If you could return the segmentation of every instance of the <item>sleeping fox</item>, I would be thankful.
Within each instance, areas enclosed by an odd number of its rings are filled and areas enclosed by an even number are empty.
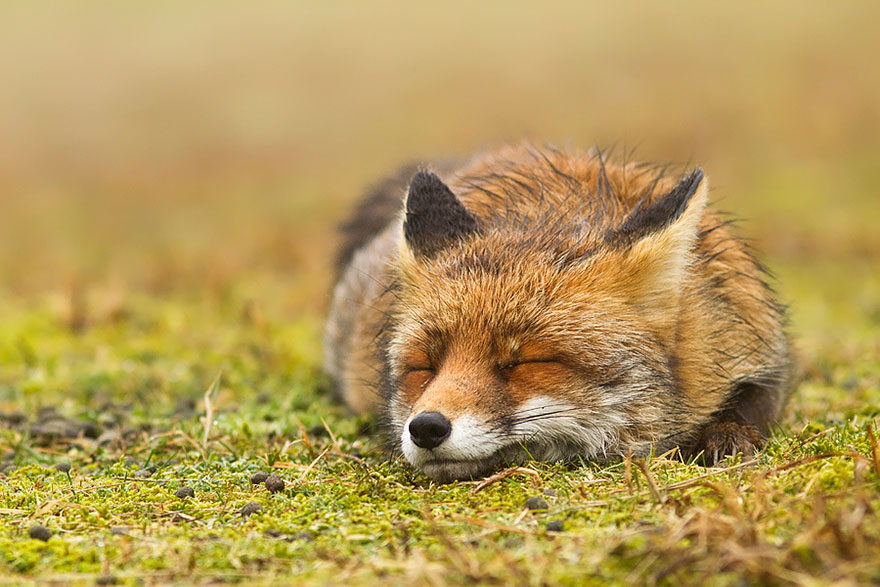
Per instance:
[[[407,169],[374,189],[348,224],[325,334],[326,368],[351,410],[381,415],[394,450],[402,453],[410,464],[439,482],[483,476],[501,465],[528,460],[603,460],[680,448],[681,453],[709,464],[739,452],[749,455],[761,445],[787,399],[793,375],[784,312],[764,279],[764,270],[723,218],[707,207],[708,180],[699,169],[675,178],[655,166],[612,162],[599,151],[584,154],[522,144],[500,148],[462,163]]]

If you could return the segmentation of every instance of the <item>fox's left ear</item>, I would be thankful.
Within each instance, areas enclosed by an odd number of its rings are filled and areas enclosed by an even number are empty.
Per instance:
[[[419,171],[411,181],[406,201],[404,228],[404,237],[410,248],[416,256],[429,258],[456,240],[465,238],[478,231],[477,220],[464,206],[445,183],[436,175],[429,171]]]
[[[708,181],[701,170],[698,169],[682,179],[678,185],[667,194],[648,205],[637,209],[616,229],[608,233],[605,240],[612,250],[612,256],[620,255],[618,270],[626,274],[622,278],[626,281],[627,297],[648,314],[656,316],[668,316],[678,303],[680,289],[688,269],[693,260],[693,251],[698,235],[698,225],[707,203]]]

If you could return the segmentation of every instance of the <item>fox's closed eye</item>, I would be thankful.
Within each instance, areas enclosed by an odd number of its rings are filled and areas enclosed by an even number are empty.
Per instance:
[[[422,394],[427,386],[433,381],[435,374],[435,370],[431,368],[408,368],[402,375],[399,384],[400,393],[408,401],[412,403]]]
[[[507,362],[498,365],[498,368],[503,371],[510,371],[519,368],[527,368],[530,366],[549,366],[556,365],[563,366],[559,360],[551,358],[543,358],[541,359],[529,359]]]

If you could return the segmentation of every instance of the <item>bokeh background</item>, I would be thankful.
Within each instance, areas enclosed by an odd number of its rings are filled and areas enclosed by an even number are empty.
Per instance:
[[[779,276],[778,288],[792,307],[793,325],[807,373],[880,354],[880,64],[880,5],[873,2],[696,3],[692,2],[588,3],[446,2],[437,4],[369,2],[215,2],[3,2],[0,6],[0,299],[8,307],[47,307],[77,329],[124,311],[129,299],[136,296],[213,298],[235,294],[274,319],[314,322],[308,343],[317,347],[321,316],[327,304],[337,226],[364,188],[407,160],[454,156],[522,137],[562,146],[617,145],[646,160],[699,163],[710,177],[718,205],[745,220],[741,227]],[[876,377],[861,376],[859,385],[876,385]]]

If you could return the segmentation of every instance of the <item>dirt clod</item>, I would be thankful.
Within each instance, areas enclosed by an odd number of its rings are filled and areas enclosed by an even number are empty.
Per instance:
[[[52,532],[47,527],[37,524],[30,526],[28,534],[30,538],[36,539],[44,541],[48,541],[52,535]]]
[[[272,493],[280,492],[284,490],[285,484],[283,480],[280,476],[276,475],[271,475],[266,478],[265,483],[266,489]]]
[[[262,506],[256,502],[252,501],[247,503],[241,508],[240,512],[242,516],[246,518],[254,514],[262,512]]]
[[[185,486],[180,488],[175,492],[175,496],[182,499],[188,497],[193,498],[195,495],[194,488],[187,486]]]
[[[30,434],[34,441],[39,446],[44,446],[63,438],[76,438],[80,430],[76,423],[62,418],[54,418],[34,423],[30,428]]]
[[[527,499],[525,503],[525,507],[530,510],[544,510],[549,509],[548,503],[543,497],[537,496],[532,496]]]
[[[18,427],[25,423],[26,423],[27,419],[24,413],[16,411],[7,413],[0,414],[0,422],[10,427]]]

